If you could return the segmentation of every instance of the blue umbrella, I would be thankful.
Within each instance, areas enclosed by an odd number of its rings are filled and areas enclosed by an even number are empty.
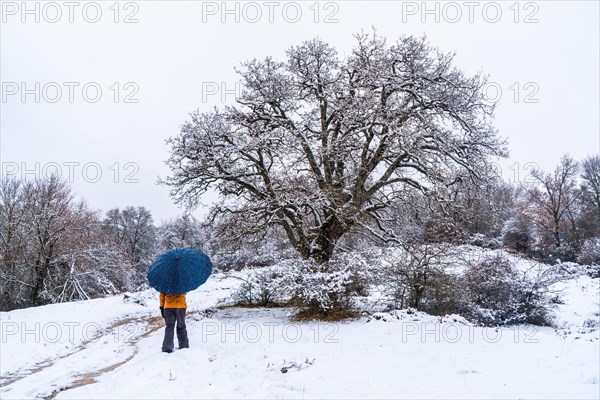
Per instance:
[[[208,256],[201,252],[190,248],[176,248],[160,255],[154,260],[148,271],[147,276],[150,285],[160,292],[167,294],[179,294],[188,292],[195,289],[206,282],[212,271],[212,264]]]

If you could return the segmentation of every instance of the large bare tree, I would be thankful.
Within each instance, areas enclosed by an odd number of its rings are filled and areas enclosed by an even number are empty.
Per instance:
[[[195,112],[182,127],[180,135],[169,139],[172,154],[167,162],[173,173],[163,181],[171,187],[175,201],[194,206],[209,189],[215,189],[222,197],[212,210],[212,216],[227,215],[235,221],[237,233],[257,235],[275,225],[282,227],[291,243],[305,257],[327,262],[337,242],[349,229],[359,224],[384,239],[390,235],[383,216],[402,188],[412,187],[434,198],[438,189],[465,179],[477,181],[491,156],[505,156],[506,150],[491,123],[494,105],[485,101],[483,90],[487,79],[481,75],[467,76],[453,66],[453,55],[443,53],[429,45],[425,39],[404,36],[391,45],[376,34],[360,34],[351,53],[341,59],[333,47],[317,38],[288,49],[286,62],[269,58],[245,62],[239,71],[244,89],[235,104],[205,113]]]

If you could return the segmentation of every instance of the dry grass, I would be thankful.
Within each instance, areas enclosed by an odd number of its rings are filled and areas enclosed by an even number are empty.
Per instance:
[[[348,310],[326,313],[318,312],[311,310],[302,310],[293,315],[292,320],[297,321],[304,321],[302,322],[311,321],[336,322],[356,320],[360,317],[360,313],[356,311]]]

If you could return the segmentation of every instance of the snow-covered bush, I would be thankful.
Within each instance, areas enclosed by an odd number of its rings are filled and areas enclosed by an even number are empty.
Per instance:
[[[548,288],[566,275],[558,266],[552,267],[535,265],[525,272],[521,271],[505,256],[498,254],[471,261],[457,259],[456,247],[424,244],[389,250],[382,258],[381,267],[377,269],[377,284],[387,301],[389,309],[397,309],[412,308],[435,315],[459,314],[474,322],[486,325],[505,325],[523,323],[529,323],[539,325],[549,325],[552,321],[553,298],[558,299]],[[457,263],[467,262],[466,269],[455,268]]]
[[[594,266],[597,268],[589,268],[592,277],[594,278],[600,276],[600,237],[595,237],[587,240],[583,243],[578,259],[579,263],[590,266]]]
[[[536,249],[536,254],[539,260],[551,264],[559,263],[565,261],[576,261],[577,257],[577,252],[576,247],[569,243],[564,243],[559,246],[553,243],[549,245],[540,244]]]
[[[533,234],[529,224],[523,217],[517,216],[506,221],[502,230],[502,241],[505,246],[521,252],[527,252],[532,244],[533,238]]]
[[[377,269],[375,275],[379,290],[384,294],[389,309],[402,309],[409,307],[435,314],[453,312],[460,285],[456,283],[456,277],[446,272],[446,268],[453,255],[454,247],[445,244],[411,243],[406,242],[401,248],[388,249],[381,260],[381,267]]]
[[[432,218],[425,223],[424,232],[424,238],[426,242],[433,243],[441,243],[462,244],[466,243],[468,236],[464,228],[449,218]]]
[[[469,238],[468,244],[479,247],[489,249],[497,249],[503,246],[501,241],[495,238],[490,238],[485,235],[480,233],[476,233]]]
[[[347,253],[337,253],[332,259],[325,263],[319,264],[308,259],[302,263],[295,280],[293,297],[297,305],[302,308],[310,315],[316,314],[327,315],[348,312],[352,307],[352,298],[356,295],[364,295],[369,282],[369,266],[364,257],[357,253],[351,252]]]
[[[348,311],[356,311],[358,296],[363,296],[376,287],[383,296],[385,306],[391,310],[411,308],[434,315],[460,314],[473,322],[485,325],[507,325],[525,323],[549,326],[552,322],[552,309],[561,299],[550,291],[550,286],[559,280],[572,275],[571,269],[565,270],[565,263],[554,265],[534,264],[526,271],[517,268],[507,256],[500,252],[493,252],[475,260],[464,260],[459,257],[460,248],[445,244],[420,243],[396,248],[380,249],[381,253],[374,252],[368,258],[358,252],[337,252],[329,262],[319,264],[313,260],[288,259],[270,267],[251,269],[234,297],[239,304],[264,306],[289,305],[297,307],[303,316],[324,317],[348,315]]]
[[[518,271],[508,258],[498,255],[470,266],[464,274],[465,287],[464,312],[466,317],[486,325],[508,325],[522,323],[529,323],[537,325],[550,325],[552,306],[550,299],[549,286],[556,282],[559,276],[554,269],[543,270],[540,266],[534,267],[524,273]]]
[[[251,272],[246,278],[241,278],[243,281],[238,290],[233,294],[233,298],[238,304],[249,305],[265,306],[282,304],[290,301],[293,291],[296,272],[298,265],[302,262],[295,260],[287,260],[274,266],[256,269]]]
[[[496,308],[508,299],[513,293],[512,287],[518,278],[517,272],[511,262],[506,258],[500,255],[482,261],[471,266],[465,273],[466,285],[471,295],[471,299],[475,304],[490,308]]]
[[[274,266],[253,270],[244,281],[233,297],[239,304],[264,306],[271,305],[293,304],[309,315],[322,315],[326,316],[351,310],[352,304],[352,296],[357,295],[364,295],[369,281],[367,270],[368,266],[366,260],[357,253],[338,253],[329,262],[320,264],[312,260],[302,260],[292,259],[283,261]]]

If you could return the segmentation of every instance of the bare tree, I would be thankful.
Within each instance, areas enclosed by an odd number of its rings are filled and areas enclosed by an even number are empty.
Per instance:
[[[445,198],[443,211],[455,224],[466,230],[468,234],[480,233],[493,237],[499,235],[503,225],[510,217],[510,211],[513,206],[513,193],[514,189],[510,184],[503,182],[495,172],[490,171],[486,176],[485,180],[476,182],[465,180],[447,188]]]
[[[148,254],[153,252],[153,247],[155,244],[155,229],[153,225],[152,216],[150,211],[143,207],[135,207],[129,206],[122,210],[116,209],[109,210],[104,221],[106,227],[109,231],[116,243],[120,245],[129,256],[132,263],[136,264],[147,258]]]
[[[48,294],[50,302],[59,302],[91,298],[106,294],[113,294],[120,291],[133,289],[133,276],[134,272],[125,253],[115,245],[104,233],[101,221],[97,214],[83,207],[79,207],[74,210],[77,217],[72,220],[66,235],[63,239],[60,248],[60,253],[56,258],[53,264],[53,273],[49,275]]]
[[[173,220],[171,220],[162,224],[159,229],[159,237],[160,243],[164,250],[167,250],[178,247],[188,247],[202,250],[205,245],[206,247],[206,236],[199,221],[195,217],[188,213],[186,213]]]
[[[434,244],[418,241],[406,241],[399,247],[389,252],[384,258],[384,267],[380,269],[377,279],[384,291],[391,301],[390,306],[394,309],[402,309],[406,307],[412,307],[418,310],[426,310],[433,311],[435,307],[444,308],[445,304],[440,294],[449,290],[451,277],[446,270],[453,263],[449,261],[455,255],[451,246],[444,244]],[[429,300],[433,300],[430,304],[423,304]],[[440,312],[439,308],[434,312]]]
[[[151,213],[149,210],[143,207],[135,207],[129,206],[122,210],[114,209],[108,211],[104,220],[104,227],[108,235],[113,238],[113,243],[127,255],[129,265],[133,266],[135,270],[134,274],[137,285],[142,285],[146,280],[145,274],[149,265],[156,254],[157,248],[157,236]]]
[[[582,172],[581,177],[583,180],[582,193],[587,201],[595,206],[597,218],[600,219],[600,156],[596,155],[594,156],[590,156],[583,160],[582,164]]]
[[[579,169],[578,163],[566,155],[561,158],[559,166],[555,169],[553,173],[545,173],[539,170],[533,172],[532,175],[536,183],[529,191],[529,197],[537,210],[537,215],[535,218],[535,222],[542,234],[547,234],[551,235],[555,245],[560,248],[563,244],[563,239],[569,220],[569,213],[572,212],[576,201],[580,193],[578,189],[576,180]]]
[[[33,288],[32,297],[34,302],[39,305],[44,303],[44,292],[49,274],[58,249],[59,244],[76,216],[72,211],[73,203],[73,198],[69,188],[54,175],[46,180],[38,180],[26,183],[24,191],[26,212],[30,225],[34,249]]]
[[[182,127],[180,135],[169,140],[171,155],[168,164],[174,174],[163,181],[172,187],[172,196],[179,202],[196,205],[202,195],[212,187],[222,196],[211,215],[234,214],[248,228],[242,233],[259,234],[275,225],[282,227],[291,243],[304,257],[323,262],[330,258],[338,240],[354,226],[360,225],[385,241],[392,235],[383,215],[403,187],[413,187],[429,197],[435,197],[438,189],[465,179],[479,180],[490,156],[505,156],[505,148],[491,124],[494,105],[486,103],[482,89],[487,80],[479,74],[468,77],[452,66],[453,56],[433,48],[423,39],[403,37],[390,46],[378,35],[360,34],[351,55],[341,60],[334,48],[318,39],[307,41],[288,50],[286,63],[271,59],[247,61],[239,72],[245,89],[235,105],[204,113],[195,112]]]
[[[29,292],[32,288],[25,266],[25,261],[23,256],[27,250],[27,236],[25,230],[25,213],[23,187],[22,181],[12,178],[2,178],[0,184],[0,308],[8,304],[25,304],[29,302]]]
[[[512,199],[509,211],[510,216],[504,222],[501,234],[504,245],[515,250],[526,253],[530,252],[536,241],[536,225],[534,221],[540,216],[536,205],[532,205],[529,192],[531,188],[524,185],[525,184],[516,185],[511,195]]]

